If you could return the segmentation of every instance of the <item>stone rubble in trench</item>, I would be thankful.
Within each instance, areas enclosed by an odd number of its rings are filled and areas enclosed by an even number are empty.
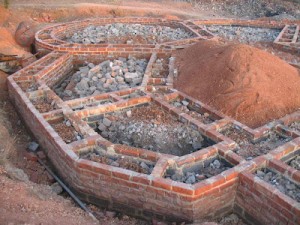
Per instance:
[[[68,38],[68,41],[72,43],[94,44],[105,43],[109,43],[116,44],[114,43],[125,44],[132,44],[136,43],[141,44],[153,44],[160,43],[168,41],[178,40],[187,38],[191,38],[193,35],[181,28],[172,28],[167,26],[153,25],[133,24],[115,23],[101,26],[97,26],[91,25],[87,27],[81,31],[75,32],[72,36]]]
[[[72,75],[70,79],[68,78],[55,88],[55,92],[64,100],[71,99],[93,95],[97,95],[106,92],[111,92],[135,87],[141,84],[143,79],[144,74],[147,66],[148,61],[145,59],[136,59],[135,57],[129,56],[128,58],[124,58],[120,57],[114,60],[107,60],[95,66],[93,63],[88,63],[88,65],[80,67],[78,71]]]

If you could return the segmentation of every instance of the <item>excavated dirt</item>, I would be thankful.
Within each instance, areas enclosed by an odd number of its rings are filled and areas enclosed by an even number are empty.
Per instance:
[[[82,139],[82,135],[78,133],[68,120],[64,120],[66,121],[55,123],[51,123],[51,125],[53,128],[66,143],[70,143],[75,141],[80,140]]]
[[[116,112],[106,115],[95,123],[91,124],[100,135],[114,143],[119,144],[123,144],[134,147],[147,149],[153,151],[180,156],[196,151],[209,146],[214,143],[214,142],[204,136],[198,131],[194,130],[185,124],[177,120],[178,119],[154,104],[150,104],[142,106],[128,109]]]
[[[177,56],[176,61],[179,73],[178,77],[175,81],[175,87],[183,92],[212,106],[226,114],[251,127],[256,128],[274,119],[279,118],[289,113],[296,111],[300,106],[300,91],[299,93],[300,80],[299,71],[285,62],[270,54],[250,46],[239,44],[226,44],[215,41],[202,41],[186,49],[177,52]]]
[[[56,109],[56,107],[53,100],[52,99],[44,98],[41,98],[37,99],[31,100],[32,103],[35,107],[40,113],[45,113]]]
[[[272,132],[267,136],[263,139],[255,142],[250,138],[249,134],[240,128],[233,126],[229,126],[231,127],[224,129],[226,130],[221,131],[222,134],[228,137],[237,143],[238,145],[237,149],[234,150],[237,154],[243,157],[247,160],[251,160],[255,157],[265,154],[279,146],[284,144],[292,139],[291,137],[285,137],[275,132]]]

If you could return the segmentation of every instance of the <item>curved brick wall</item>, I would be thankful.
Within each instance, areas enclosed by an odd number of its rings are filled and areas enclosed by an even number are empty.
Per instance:
[[[159,46],[138,46],[124,45],[117,47],[109,45],[105,47],[96,45],[69,45],[59,39],[65,35],[64,31],[70,28],[76,30],[93,23],[132,22],[132,17],[122,19],[100,19],[69,23],[43,29],[36,34],[37,45],[41,51],[52,51],[39,60],[9,77],[8,84],[10,96],[29,128],[46,151],[48,157],[64,181],[85,201],[147,219],[154,217],[171,221],[200,221],[206,218],[216,218],[233,211],[237,213],[252,224],[300,224],[300,203],[288,197],[253,175],[253,172],[260,168],[267,167],[286,175],[295,182],[300,182],[300,172],[290,167],[285,163],[288,158],[299,154],[300,144],[300,133],[287,128],[292,122],[300,121],[299,111],[254,130],[226,116],[206,105],[172,88],[174,65],[169,62],[169,75],[165,78],[152,77],[152,66],[156,59],[162,55],[169,56],[176,47],[183,47],[200,39],[214,37],[197,25],[203,22],[179,21],[168,21],[160,19],[135,18],[134,22],[150,23],[179,24],[197,33],[198,37],[192,40],[182,40],[171,43],[163,43]],[[135,107],[149,103],[153,104],[176,117],[181,122],[200,132],[204,136],[212,140],[214,144],[195,152],[181,156],[176,156],[112,143],[101,136],[88,125],[88,119],[123,109]],[[128,55],[149,59],[142,84],[138,87],[125,90],[105,93],[93,96],[64,101],[52,91],[53,86],[75,69],[77,64],[81,64],[86,61],[96,62]],[[272,131],[288,137],[289,141],[272,150],[268,154],[259,156],[250,160],[236,154],[237,143],[223,134],[222,130],[234,125],[247,133],[254,142],[260,141]],[[219,157],[231,164],[231,168],[217,175],[192,185],[163,178],[168,168],[192,168],[213,158]],[[84,159],[80,155],[96,146],[110,153],[150,161],[155,165],[153,171],[149,175]],[[83,139],[67,144],[53,128],[53,124],[64,119],[68,119],[76,131],[82,135]],[[205,124],[171,104],[176,99],[188,101],[191,107],[199,114],[208,113],[215,119]],[[55,102],[55,109],[41,114],[34,106],[32,99],[47,98]],[[111,103],[95,106],[90,106],[77,110],[76,106],[109,99]],[[143,96],[123,98],[136,91],[142,92]],[[262,22],[258,22],[262,25],[269,26]]]

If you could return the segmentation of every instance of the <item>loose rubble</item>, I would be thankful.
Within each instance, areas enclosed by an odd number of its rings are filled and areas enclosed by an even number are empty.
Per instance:
[[[272,171],[269,169],[265,168],[261,170],[259,170],[256,172],[256,176],[274,186],[281,192],[290,197],[298,202],[300,202],[300,188],[299,184],[296,183],[283,176],[282,174]]]
[[[181,28],[173,28],[166,26],[154,25],[132,24],[114,23],[116,24],[109,24],[102,26],[96,26],[92,25],[87,27],[81,31],[76,32],[70,37],[66,39],[72,43],[95,44],[103,43],[122,44],[153,44],[182,39],[189,38],[193,37],[193,34],[190,33]]]
[[[92,160],[92,161],[101,163],[117,167],[119,167],[130,170],[140,173],[148,174],[152,174],[151,173],[154,167],[154,163],[152,162],[147,161],[143,160],[139,160],[134,158],[122,155],[113,154],[113,155],[108,154],[103,150],[95,149],[91,152],[89,152],[81,155],[80,157],[86,159]]]
[[[300,132],[300,122],[296,121],[296,122],[291,123],[288,127],[293,130],[296,131]]]
[[[258,42],[273,42],[279,34],[280,30],[276,29],[260,28],[249,27],[231,26],[227,26],[213,25],[211,26],[207,26],[207,29],[213,33],[225,39],[232,41],[236,40],[242,43],[249,44],[255,43]]]
[[[113,60],[108,60],[104,61],[97,65],[92,64],[94,63],[89,63],[85,66],[80,67],[78,71],[71,76],[66,78],[64,81],[59,84],[54,88],[56,93],[64,100],[66,100],[93,95],[97,95],[106,92],[110,92],[130,88],[135,87],[141,84],[143,79],[144,73],[146,69],[148,61],[145,59],[138,59],[134,57],[130,56],[127,58],[120,58]]]
[[[274,131],[270,133],[269,134],[266,138],[261,140],[257,142],[253,142],[253,141],[248,133],[239,127],[235,126],[229,126],[231,127],[224,129],[226,130],[221,131],[222,134],[228,137],[234,141],[238,144],[238,146],[235,150],[235,152],[239,155],[243,157],[247,160],[251,160],[255,157],[265,154],[267,154],[269,151],[274,149],[282,145],[291,140],[292,140],[292,137],[286,137]]]
[[[82,140],[83,138],[83,136],[78,132],[74,128],[69,120],[64,120],[63,122],[55,123],[50,123],[53,128],[66,143],[70,143],[78,140]]]
[[[176,100],[171,103],[176,107],[178,108],[192,117],[204,123],[205,124],[209,124],[215,121],[208,112],[203,112],[205,113],[200,112],[198,108],[198,110],[189,103],[189,101],[185,100],[179,101],[181,100]]]
[[[224,171],[232,167],[228,162],[223,159],[219,158],[215,158],[202,163],[196,167],[191,171],[191,169],[187,171],[182,170],[178,169],[179,170],[170,169],[166,171],[165,178],[167,178],[171,179],[175,181],[181,182],[189,184],[193,184],[201,181],[219,174]]]
[[[160,108],[153,104],[144,106],[133,108],[122,111],[118,111],[108,115],[98,121],[96,131],[103,137],[114,143],[126,145],[150,150],[163,153],[181,156],[193,152],[211,145],[213,142],[205,137],[198,131],[194,130],[181,122],[180,122],[174,117]]]
[[[295,169],[300,170],[300,156],[296,156],[295,158],[291,160],[288,164]]]

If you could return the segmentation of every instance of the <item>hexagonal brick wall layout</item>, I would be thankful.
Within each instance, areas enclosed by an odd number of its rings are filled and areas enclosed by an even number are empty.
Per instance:
[[[46,152],[49,159],[59,175],[78,196],[85,201],[147,219],[155,217],[162,220],[192,222],[218,218],[233,211],[250,224],[291,224],[295,225],[300,223],[300,173],[299,169],[300,135],[300,112],[298,111],[256,129],[252,129],[173,88],[173,77],[175,73],[173,51],[190,45],[201,39],[215,38],[214,28],[209,26],[232,25],[284,29],[280,33],[281,37],[287,32],[294,42],[299,32],[299,25],[288,28],[279,22],[269,21],[234,21],[230,20],[202,21],[172,21],[154,18],[116,18],[112,19],[93,19],[62,24],[42,29],[36,35],[36,43],[38,51],[45,56],[9,77],[8,82],[10,97],[26,123]]]

